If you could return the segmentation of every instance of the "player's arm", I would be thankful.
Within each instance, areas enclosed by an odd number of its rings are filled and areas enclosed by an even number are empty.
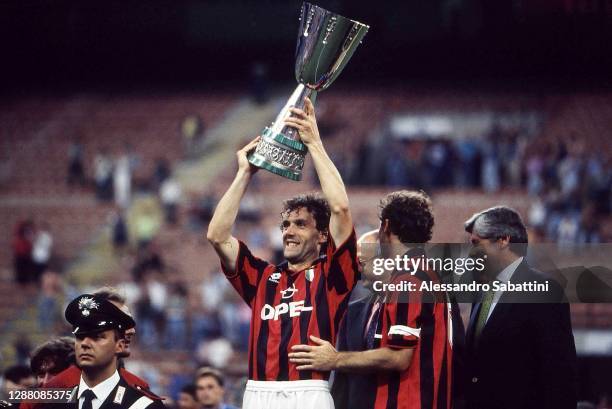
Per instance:
[[[353,372],[364,373],[376,371],[404,371],[410,366],[414,350],[412,348],[394,349],[385,347],[364,351],[356,351],[338,352],[331,343],[313,336],[309,338],[317,345],[296,345],[292,347],[292,352],[289,354],[290,362],[298,365],[295,369],[302,370],[311,370],[326,371],[335,370],[345,372]]]
[[[237,152],[238,170],[236,175],[232,183],[219,202],[211,219],[206,236],[208,240],[212,245],[217,253],[224,267],[229,270],[235,271],[236,267],[235,263],[239,252],[239,241],[231,234],[239,209],[240,203],[245,193],[251,178],[258,169],[249,164],[247,158],[247,154],[255,148],[260,138],[257,137],[243,148]]]
[[[326,152],[320,137],[316,121],[314,107],[309,99],[306,99],[304,110],[295,108],[291,109],[293,116],[286,119],[284,123],[298,129],[301,141],[306,145],[311,156],[320,182],[322,191],[329,204],[331,212],[329,231],[335,243],[339,246],[348,238],[352,231],[353,227],[348,198],[345,187],[340,174]]]

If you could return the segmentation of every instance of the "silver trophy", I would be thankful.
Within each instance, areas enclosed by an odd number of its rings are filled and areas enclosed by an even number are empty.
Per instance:
[[[302,6],[296,52],[295,76],[299,84],[271,126],[264,129],[261,140],[252,154],[248,158],[251,164],[292,180],[301,180],[303,167],[307,148],[299,139],[298,131],[292,127],[284,125],[284,119],[291,115],[290,108],[295,107],[303,109],[307,96],[314,103],[317,93],[329,87],[346,65],[368,30],[369,26],[333,13],[315,5],[305,2]]]

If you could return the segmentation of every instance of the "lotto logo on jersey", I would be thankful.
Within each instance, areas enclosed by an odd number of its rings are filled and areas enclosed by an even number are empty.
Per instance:
[[[290,317],[296,317],[300,315],[302,311],[311,311],[313,307],[304,307],[304,301],[294,301],[296,302],[282,303],[276,306],[272,306],[268,304],[264,305],[261,311],[261,320],[278,320],[280,316],[288,313]]]

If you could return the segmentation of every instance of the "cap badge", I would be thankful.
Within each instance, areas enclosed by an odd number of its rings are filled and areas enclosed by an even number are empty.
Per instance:
[[[93,298],[88,297],[84,297],[79,300],[78,307],[80,311],[81,309],[81,314],[86,317],[90,315],[90,310],[93,309],[98,309],[99,305]]]

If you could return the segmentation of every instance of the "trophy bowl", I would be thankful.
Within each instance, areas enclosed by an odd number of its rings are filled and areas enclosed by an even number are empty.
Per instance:
[[[369,26],[328,11],[318,6],[306,2],[302,5],[296,52],[295,75],[298,85],[270,127],[266,127],[262,133],[262,137],[255,150],[248,158],[251,164],[292,180],[299,181],[302,177],[302,170],[307,150],[306,146],[300,141],[297,130],[284,124],[284,119],[291,115],[290,107],[304,108],[305,99],[309,97],[314,104],[318,92],[329,87],[345,67],[368,30]]]

